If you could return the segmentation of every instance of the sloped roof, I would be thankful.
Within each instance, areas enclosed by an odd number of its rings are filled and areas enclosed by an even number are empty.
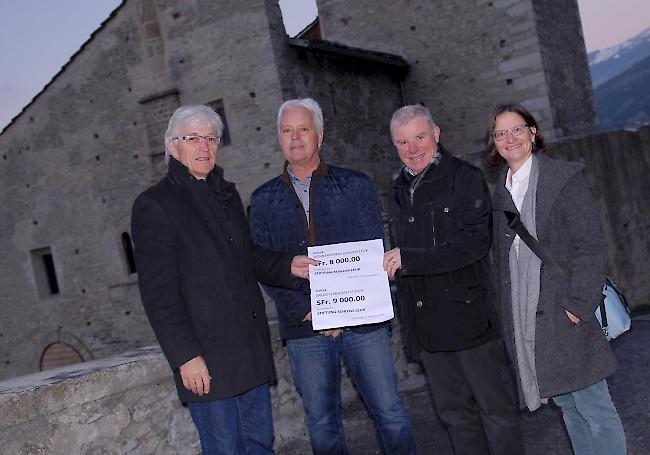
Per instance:
[[[319,18],[318,16],[302,30],[296,34],[294,38],[303,38],[311,36],[311,33],[320,26],[319,22]]]
[[[320,53],[344,56],[389,66],[395,68],[403,77],[407,74],[410,68],[409,64],[402,56],[353,47],[330,41],[318,39],[286,38],[287,44],[291,47],[304,49]]]
[[[66,69],[95,37],[117,13],[123,6],[127,0],[123,0],[109,15],[80,47],[50,80],[22,109],[17,115],[13,117],[9,123],[0,132],[1,136],[37,99],[41,94],[45,92],[48,88]]]

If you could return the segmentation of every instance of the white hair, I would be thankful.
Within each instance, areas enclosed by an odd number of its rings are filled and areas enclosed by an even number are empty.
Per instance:
[[[278,133],[280,132],[282,119],[285,111],[291,108],[300,107],[304,108],[310,111],[312,115],[317,134],[320,134],[323,130],[324,123],[322,110],[317,102],[311,98],[301,98],[285,101],[279,108],[277,119],[277,125]]]
[[[411,120],[418,117],[427,121],[431,125],[432,131],[436,125],[429,109],[421,105],[407,105],[394,112],[390,122],[390,131],[391,136],[394,130]]]
[[[206,124],[217,133],[217,137],[221,137],[223,130],[223,123],[221,118],[211,107],[203,105],[186,105],[178,108],[172,115],[169,121],[167,129],[164,136],[165,146],[165,162],[169,163],[170,155],[169,144],[173,138],[178,136],[180,130],[184,127],[191,125],[202,124]]]

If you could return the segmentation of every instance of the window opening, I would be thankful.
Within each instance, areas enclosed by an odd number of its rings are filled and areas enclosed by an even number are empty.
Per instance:
[[[211,107],[219,114],[223,123],[223,131],[221,137],[221,146],[225,146],[230,145],[231,142],[224,104],[222,99],[217,99],[206,104]]]
[[[124,256],[126,260],[127,268],[129,274],[133,274],[137,272],[136,267],[134,256],[133,245],[130,235],[125,231],[121,236],[122,245]]]
[[[38,249],[31,251],[32,262],[38,294],[42,298],[58,295],[60,292],[53,256],[50,247]]]

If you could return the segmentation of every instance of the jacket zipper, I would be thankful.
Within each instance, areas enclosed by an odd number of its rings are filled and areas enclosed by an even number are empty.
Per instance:
[[[436,242],[435,223],[435,211],[431,211],[432,228],[433,242],[433,246],[436,246]]]

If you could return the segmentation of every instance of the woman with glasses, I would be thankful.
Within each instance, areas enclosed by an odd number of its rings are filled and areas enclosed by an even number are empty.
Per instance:
[[[533,411],[551,399],[560,408],[575,454],[624,454],[626,450],[623,428],[605,380],[616,369],[616,360],[594,314],[607,273],[607,247],[596,203],[592,196],[581,164],[555,160],[543,154],[544,143],[537,122],[525,108],[516,104],[496,106],[491,116],[487,138],[487,161],[494,166],[503,165],[493,197],[494,222],[493,257],[495,263],[503,337],[516,374],[521,405]],[[546,255],[555,259],[545,264],[512,229],[518,219],[537,242]]]

